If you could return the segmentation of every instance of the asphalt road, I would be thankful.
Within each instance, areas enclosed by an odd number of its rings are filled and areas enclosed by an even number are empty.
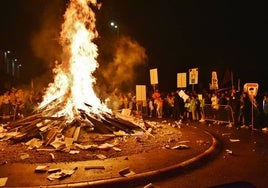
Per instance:
[[[173,172],[162,178],[160,178],[151,182],[154,188],[178,188],[185,187],[183,188],[226,187],[234,187],[238,188],[241,187],[245,188],[249,187],[266,188],[268,187],[268,133],[264,132],[261,130],[243,129],[229,128],[224,125],[210,124],[204,124],[194,125],[191,126],[197,126],[213,134],[220,142],[220,152],[213,159],[209,159],[209,161],[203,161],[199,166],[189,170],[182,174],[177,174]]]

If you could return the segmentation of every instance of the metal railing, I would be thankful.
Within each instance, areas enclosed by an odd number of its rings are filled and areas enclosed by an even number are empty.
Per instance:
[[[232,109],[230,105],[218,105],[218,108],[213,108],[211,104],[205,104],[203,108],[204,118],[204,120],[211,121],[216,121],[220,123],[223,123],[234,124],[233,110]]]

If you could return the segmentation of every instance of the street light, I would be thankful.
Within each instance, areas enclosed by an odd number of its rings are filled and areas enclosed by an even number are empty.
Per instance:
[[[5,51],[4,54],[4,64],[5,68],[4,66],[5,72],[7,74],[9,74],[9,60],[10,62],[9,57],[10,51],[8,50],[9,51]]]
[[[110,26],[111,26],[117,30],[117,35],[119,38],[119,26],[114,23],[115,22],[110,22]]]

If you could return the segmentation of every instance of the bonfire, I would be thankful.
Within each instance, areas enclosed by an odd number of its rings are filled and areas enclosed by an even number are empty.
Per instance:
[[[33,114],[29,116],[10,123],[8,125],[9,130],[14,131],[18,134],[12,135],[12,139],[16,141],[25,141],[35,137],[42,137],[45,141],[45,145],[50,144],[60,132],[61,134],[68,129],[72,129],[72,136],[76,141],[79,134],[80,129],[84,127],[88,130],[93,131],[97,131],[103,133],[113,133],[120,130],[126,133],[132,133],[134,129],[138,127],[144,129],[142,126],[117,115],[116,117],[111,110],[96,96],[93,87],[96,81],[93,75],[94,71],[98,68],[99,64],[96,60],[98,55],[98,50],[97,46],[93,41],[98,37],[98,33],[96,29],[96,20],[93,8],[97,9],[101,7],[96,0],[71,0],[64,15],[64,21],[60,35],[60,43],[62,47],[62,60],[57,63],[54,69],[54,82],[49,84],[43,97],[43,100]]]

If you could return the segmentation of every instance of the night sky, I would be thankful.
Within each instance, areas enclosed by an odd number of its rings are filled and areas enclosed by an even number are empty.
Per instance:
[[[220,88],[226,68],[232,70],[234,77],[234,85],[237,86],[237,80],[241,79],[241,87],[244,83],[253,82],[259,83],[261,91],[268,91],[268,70],[265,65],[267,61],[268,27],[268,15],[264,1],[226,1],[191,1],[167,0],[163,1],[147,0],[102,0],[102,7],[97,14],[97,27],[103,40],[109,37],[115,37],[109,24],[113,20],[119,27],[119,36],[129,36],[145,48],[148,56],[147,69],[157,68],[158,72],[159,88],[163,90],[172,90],[176,88],[176,79],[177,73],[186,72],[191,68],[199,68],[199,87],[208,87],[212,71],[217,71]],[[66,4],[63,0],[56,0],[52,2],[45,0],[11,0],[1,2],[0,11],[0,20],[1,28],[0,47],[1,51],[9,49],[22,61],[25,70],[29,72],[28,77],[36,76],[49,66],[43,64],[44,59],[39,58],[42,54],[36,50],[32,50],[33,42],[32,38],[41,32],[43,28],[50,28],[47,36],[47,47],[43,51],[48,53],[51,60],[57,56],[58,47],[56,43],[57,34],[59,30]],[[54,20],[52,22],[46,20]]]

